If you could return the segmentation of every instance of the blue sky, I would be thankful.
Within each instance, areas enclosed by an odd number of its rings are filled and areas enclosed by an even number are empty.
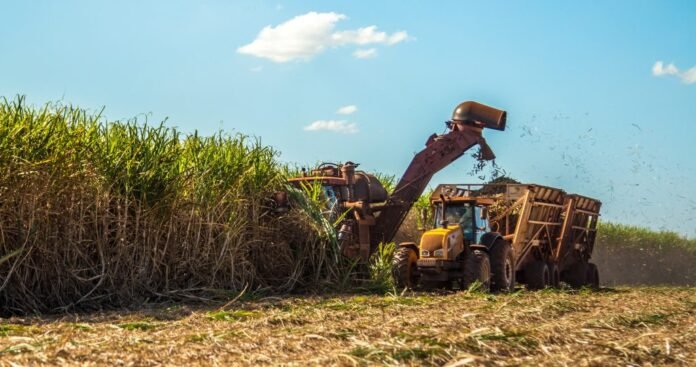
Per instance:
[[[363,168],[400,175],[431,133],[441,132],[455,105],[464,100],[475,100],[508,110],[508,130],[485,132],[502,168],[520,180],[554,186],[602,199],[605,220],[676,230],[691,237],[696,236],[696,68],[696,3],[691,1],[529,2],[465,1],[438,2],[392,1],[370,2],[197,1],[0,1],[0,96],[24,94],[36,105],[60,99],[95,111],[106,105],[105,114],[111,121],[146,114],[151,122],[163,119],[185,131],[215,132],[219,129],[258,136],[281,151],[283,161],[302,163],[354,160]],[[438,174],[432,183],[478,181],[468,174],[473,162],[467,156]]]

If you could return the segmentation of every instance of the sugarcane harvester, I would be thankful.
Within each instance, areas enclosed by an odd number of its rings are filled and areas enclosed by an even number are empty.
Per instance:
[[[455,109],[451,119],[446,122],[447,130],[443,135],[433,134],[426,141],[425,148],[416,154],[390,195],[375,176],[356,169],[358,165],[351,162],[340,164],[325,163],[310,172],[304,172],[301,177],[289,179],[295,186],[321,185],[322,193],[328,208],[327,212],[334,219],[341,219],[336,225],[341,251],[345,256],[367,262],[371,254],[375,252],[380,243],[391,242],[413,205],[424,192],[433,175],[460,157],[477,144],[480,148],[480,159],[491,160],[496,158],[482,135],[484,128],[504,131],[506,123],[506,112],[477,102],[470,101],[459,104]]]

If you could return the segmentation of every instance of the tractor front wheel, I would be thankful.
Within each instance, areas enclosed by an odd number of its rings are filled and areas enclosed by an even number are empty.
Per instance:
[[[464,265],[464,275],[461,283],[462,289],[469,289],[474,283],[478,282],[480,285],[480,290],[486,292],[490,291],[491,285],[491,266],[489,257],[486,252],[478,250],[474,250],[466,257]]]
[[[394,252],[394,256],[392,262],[392,274],[396,288],[415,288],[418,282],[417,267],[417,261],[418,257],[416,251],[411,248],[405,247],[400,247]]]

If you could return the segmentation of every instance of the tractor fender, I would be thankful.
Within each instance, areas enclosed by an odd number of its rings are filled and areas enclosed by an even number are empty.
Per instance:
[[[468,247],[473,251],[477,251],[475,250],[486,252],[490,251],[489,250],[489,248],[481,244],[472,244]]]
[[[413,242],[402,242],[397,245],[397,247],[401,248],[402,247],[411,249],[415,251],[418,256],[419,256],[419,250],[417,245]]]
[[[484,246],[489,250],[491,250],[494,245],[497,241],[499,239],[503,239],[502,235],[500,233],[496,232],[487,232],[481,236],[480,244]]]

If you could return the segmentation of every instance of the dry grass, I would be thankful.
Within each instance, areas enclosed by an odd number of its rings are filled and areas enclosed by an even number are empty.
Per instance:
[[[618,288],[592,292],[549,291],[516,293],[511,295],[491,295],[463,292],[439,294],[422,293],[402,295],[348,295],[313,297],[242,299],[223,310],[219,306],[202,308],[183,305],[165,306],[125,313],[115,312],[56,318],[44,317],[7,319],[0,326],[0,365],[58,364],[89,365],[107,364],[130,365],[257,365],[261,364],[310,365],[570,365],[574,366],[639,365],[688,365],[696,359],[696,288]]]

